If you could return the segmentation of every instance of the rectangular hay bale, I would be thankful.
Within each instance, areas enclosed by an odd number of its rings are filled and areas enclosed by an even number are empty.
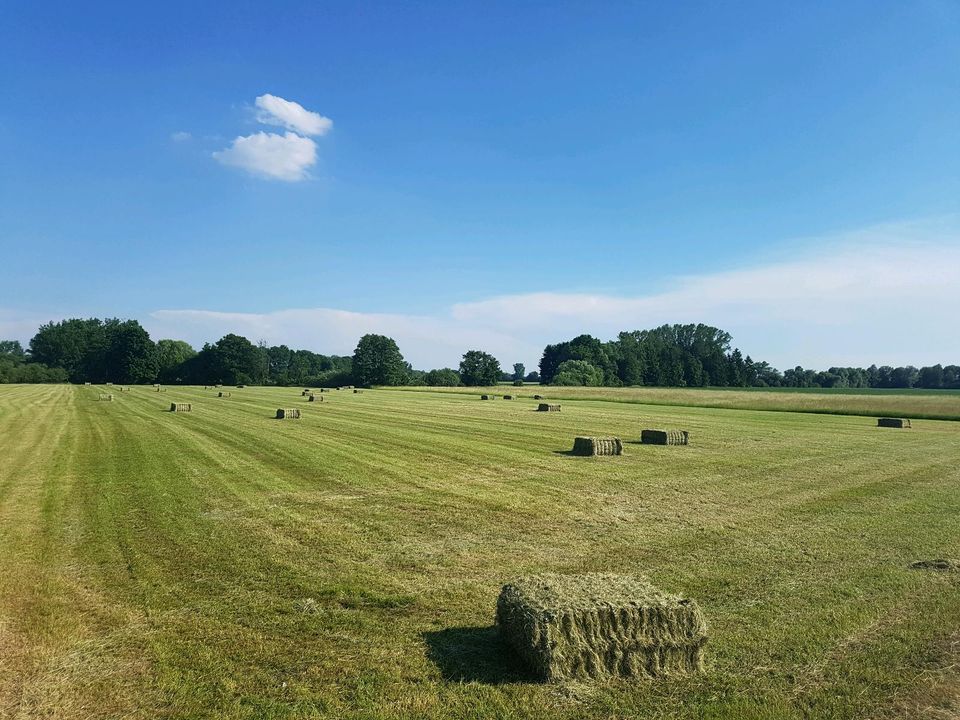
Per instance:
[[[297,407],[292,409],[278,409],[276,415],[276,419],[301,419],[301,412]]]
[[[481,400],[491,400],[495,398],[495,396],[488,395],[484,394],[485,395],[481,395]]]
[[[113,401],[113,398],[114,399],[112,394],[99,394],[98,400],[101,401]]]
[[[641,433],[641,443],[646,444],[671,445],[689,445],[689,435],[688,431],[680,430],[662,430],[644,429]]]
[[[616,677],[651,677],[692,674],[703,670],[703,647],[707,641],[706,623],[696,601],[664,593],[642,578],[609,574],[590,573],[570,576],[548,574],[526,577],[503,586],[497,602],[496,623],[502,638],[512,646],[539,679],[546,681],[601,679]]]
[[[579,436],[575,438],[573,447],[572,454],[583,456],[594,456],[601,455],[608,456],[621,455],[623,450],[623,444],[620,438],[616,437],[591,437]]]
[[[539,412],[561,412],[561,405],[557,404],[539,403],[537,410]]]
[[[171,403],[170,408],[170,412],[192,412],[192,404],[188,403]]]
[[[877,427],[900,428],[911,428],[911,422],[909,419],[893,418],[879,418],[877,422]]]
[[[319,401],[322,402],[324,397],[317,395],[312,394],[308,396],[308,401],[311,402]]]
[[[220,391],[219,393],[218,391],[218,397],[231,397],[231,393],[229,392]]]

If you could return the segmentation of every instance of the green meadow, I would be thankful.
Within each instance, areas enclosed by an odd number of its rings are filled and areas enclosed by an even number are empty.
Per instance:
[[[915,417],[960,417],[960,395],[799,393],[633,389],[495,388],[523,398],[480,402],[478,393],[397,390],[335,391],[310,404],[296,388],[224,388],[230,398],[199,388],[0,385],[0,718],[846,718],[955,717],[960,689],[960,573],[909,569],[912,560],[960,557],[960,423],[918,418],[910,430],[879,429],[870,413]],[[533,681],[493,628],[495,601],[502,584],[525,573],[590,571],[644,575],[663,590],[696,598],[710,626],[706,673],[693,677],[591,684],[544,684]],[[575,435],[618,435],[627,443],[622,457],[584,458],[567,455]],[[689,447],[642,446],[636,443],[643,427],[689,429]],[[562,399],[562,413],[535,413],[534,392]],[[274,420],[276,408],[301,408],[301,420]],[[192,403],[191,413],[168,413],[171,401]]]

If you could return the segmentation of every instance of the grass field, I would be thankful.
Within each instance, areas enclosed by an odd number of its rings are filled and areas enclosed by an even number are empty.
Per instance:
[[[612,388],[596,387],[562,387],[531,385],[520,387],[499,385],[482,388],[445,388],[415,387],[401,388],[407,392],[442,392],[475,396],[482,393],[509,394],[528,399],[537,393],[556,400],[601,400],[640,404],[727,409],[760,410],[870,416],[894,415],[900,417],[952,420],[960,420],[960,390],[897,390],[861,389],[845,391],[798,388],[706,388],[671,388],[649,387]]]
[[[379,390],[330,393],[323,403],[306,403],[296,389],[231,389],[231,399],[197,388],[135,389],[98,403],[99,387],[0,385],[0,718],[802,718],[956,718],[960,632],[960,574],[917,571],[906,566],[918,558],[960,556],[960,423],[920,419],[910,431],[877,429],[873,418],[643,404],[565,398],[561,414],[534,413],[531,400],[482,402],[469,395]],[[598,571],[645,574],[663,589],[697,598],[711,627],[707,673],[695,678],[588,685],[545,685],[531,681],[491,628],[500,584],[524,573]],[[619,434],[628,444],[623,458],[579,458],[566,455],[575,434]],[[689,448],[633,445],[642,427],[683,427],[692,433]],[[272,420],[278,407],[302,407],[301,421]],[[192,413],[164,412],[174,400],[193,403]]]

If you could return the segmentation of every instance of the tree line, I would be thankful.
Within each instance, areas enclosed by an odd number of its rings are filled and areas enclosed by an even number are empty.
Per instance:
[[[960,388],[960,366],[898,367],[834,367],[822,372],[798,367],[781,372],[764,362],[755,361],[731,345],[731,334],[704,324],[666,325],[650,330],[621,332],[615,340],[604,342],[587,334],[545,347],[538,371],[527,373],[523,363],[514,363],[512,372],[504,372],[495,356],[477,349],[465,352],[457,369],[416,370],[405,360],[394,339],[374,333],[362,336],[352,356],[326,355],[253,341],[232,333],[197,350],[183,340],[161,339],[155,342],[136,320],[67,319],[42,325],[25,350],[18,341],[0,341],[0,383],[71,382],[138,384],[151,383],[208,385],[233,384],[297,386],[382,385],[481,386],[504,382],[594,386],[780,387],[867,388]]]

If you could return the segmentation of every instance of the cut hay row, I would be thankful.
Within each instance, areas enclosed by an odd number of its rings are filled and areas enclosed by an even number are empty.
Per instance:
[[[911,421],[908,419],[884,417],[877,420],[877,427],[896,428],[911,428]]]
[[[591,437],[579,436],[575,438],[573,447],[572,454],[582,456],[618,456],[622,454],[623,450],[623,444],[620,438],[616,437]]]
[[[666,430],[644,429],[641,433],[641,443],[646,444],[669,445],[689,445],[689,435],[688,431],[680,430]]]
[[[286,409],[281,408],[276,410],[276,419],[301,419],[301,412],[298,408]]]
[[[539,403],[537,410],[539,412],[561,412],[561,405],[557,404]]]
[[[569,576],[547,574],[522,578],[503,587],[497,602],[496,623],[502,638],[511,645],[539,679],[546,681],[601,679],[616,677],[653,677],[694,673],[703,670],[703,647],[707,641],[707,628],[696,601],[665,594],[643,579],[626,576],[592,573]]]
[[[170,412],[192,412],[192,404],[188,403],[171,403],[170,408]]]

